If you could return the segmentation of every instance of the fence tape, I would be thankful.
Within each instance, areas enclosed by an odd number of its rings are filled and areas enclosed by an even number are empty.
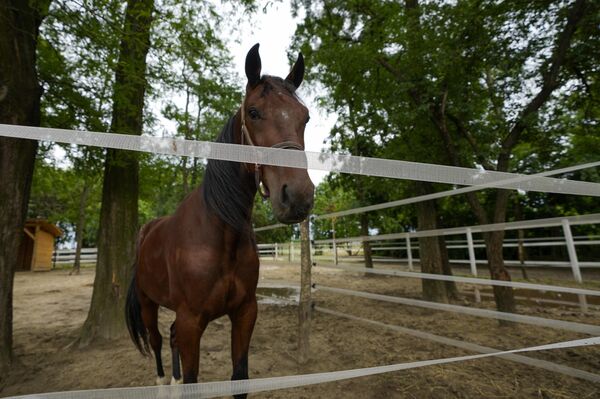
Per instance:
[[[361,236],[340,238],[336,238],[335,243],[350,242],[379,241],[397,239],[440,236],[459,235],[466,234],[469,229],[474,233],[482,233],[503,230],[513,230],[562,226],[563,220],[567,220],[570,225],[579,225],[600,223],[600,212],[594,214],[580,215],[563,217],[536,219],[521,221],[489,224],[440,229],[424,230],[413,232],[408,232],[383,234],[372,236]],[[322,240],[314,240],[314,243],[332,243],[334,239],[324,239]]]
[[[340,217],[367,212],[385,209],[431,200],[472,192],[497,186],[492,184],[485,184],[470,187],[466,187],[413,197],[372,205],[324,214],[313,216],[314,220],[325,219]],[[599,166],[600,162],[592,162],[539,173],[531,175],[524,175],[509,179],[514,182],[541,177],[545,177],[567,173],[575,171]],[[256,232],[289,226],[284,224],[272,224],[274,225],[263,226],[254,229]],[[504,181],[509,183],[509,180]]]
[[[313,310],[326,314],[357,321],[392,330],[403,334],[438,343],[478,353],[489,353],[500,352],[501,350],[472,343],[458,340],[396,325],[392,325],[361,317],[340,312],[319,306],[314,306]],[[600,383],[600,375],[586,371],[539,359],[513,354],[508,354],[498,356],[503,359],[539,368],[569,376],[582,379],[596,383]],[[298,305],[297,301],[290,300],[286,298],[261,295],[256,295],[289,305]]]
[[[501,352],[501,350],[437,335],[396,325],[392,325],[336,311],[318,306],[314,306],[314,310],[326,314],[357,321],[396,331],[400,333],[458,348],[479,353],[492,353]],[[555,372],[573,377],[582,379],[596,383],[600,383],[600,375],[583,370],[578,369],[539,359],[513,354],[499,355],[497,356],[503,359]]]
[[[315,216],[315,220],[332,218],[384,209],[426,201],[472,192],[487,188],[501,187],[495,183],[449,190],[435,193],[412,197],[399,200],[362,207]],[[502,182],[505,183],[513,183],[524,182],[528,179],[532,179],[568,173],[575,171],[599,166],[600,162],[592,162],[549,171],[542,172],[530,175],[515,177]]]
[[[600,326],[538,317],[478,308],[474,308],[449,304],[432,302],[421,300],[390,296],[325,286],[318,284],[312,284],[317,290],[358,297],[383,301],[436,310],[447,311],[481,317],[495,319],[559,329],[592,335],[600,336]]]
[[[268,165],[320,170],[392,178],[472,186],[501,187],[521,190],[596,196],[600,196],[600,184],[552,178],[508,173],[396,160],[354,156],[343,154],[304,152],[293,150],[169,138],[83,131],[0,124],[0,136],[20,138],[147,152],[159,154],[196,157]],[[600,161],[585,165],[600,166]]]
[[[346,265],[342,266],[326,265],[318,264],[319,268],[335,269],[349,272],[366,273],[424,279],[432,280],[451,281],[472,284],[482,285],[503,286],[518,288],[551,292],[571,293],[581,295],[600,296],[600,291],[587,289],[538,284],[478,278],[445,275],[415,272],[408,272],[396,270],[387,270],[359,267]]]
[[[478,359],[519,353],[582,347],[600,344],[600,336],[586,339],[575,340],[511,350],[498,352],[421,361],[340,371],[236,381],[227,381],[192,384],[185,384],[131,388],[114,388],[99,390],[73,391],[39,394],[11,397],[15,399],[111,399],[115,398],[128,399],[146,399],[150,398],[167,399],[210,398],[291,388],[350,379],[435,365],[440,365]]]

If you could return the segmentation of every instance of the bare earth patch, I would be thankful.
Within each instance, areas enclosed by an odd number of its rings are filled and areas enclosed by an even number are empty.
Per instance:
[[[91,298],[94,269],[83,269],[80,276],[70,276],[63,270],[41,273],[18,272],[15,279],[14,320],[15,351],[20,362],[0,382],[0,397],[54,391],[152,385],[155,379],[154,360],[139,355],[128,337],[82,349],[67,347],[76,337],[85,319]],[[296,306],[283,306],[266,302],[259,305],[259,314],[250,352],[250,377],[254,378],[339,370],[472,354],[462,350],[356,322],[320,313],[313,314],[311,340],[311,362],[302,368],[296,364],[297,312]],[[499,359],[482,359],[449,365],[430,367],[302,388],[250,395],[257,398],[329,398],[339,396],[346,398],[600,398],[600,385],[540,369]],[[527,325],[501,327],[496,321],[315,291],[314,298],[319,306],[355,315],[500,349],[516,348],[587,337],[581,334]],[[419,298],[420,280],[349,273],[315,267],[312,279],[320,284],[376,293]],[[222,318],[210,324],[201,341],[200,381],[228,380],[231,373],[229,353],[230,327],[228,318]],[[595,373],[600,373],[600,347],[534,353],[527,355]],[[593,310],[583,316],[576,307],[535,305],[521,304],[519,311],[524,314],[600,325],[600,312]],[[261,283],[298,284],[299,266],[262,262]],[[163,352],[167,375],[170,369],[170,354],[168,350],[168,327],[175,314],[164,309],[159,318],[164,339]],[[475,306],[470,295],[465,295],[457,304]],[[493,308],[493,303],[485,302],[480,307]],[[459,286],[462,292],[467,291],[466,286]]]

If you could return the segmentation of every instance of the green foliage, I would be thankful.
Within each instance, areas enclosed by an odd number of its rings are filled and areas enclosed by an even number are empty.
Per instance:
[[[319,98],[320,106],[339,117],[329,136],[332,150],[351,154],[531,173],[596,160],[600,152],[598,54],[600,38],[597,3],[588,2],[585,15],[578,25],[557,78],[557,88],[537,111],[523,116],[525,106],[540,90],[553,62],[552,51],[573,2],[409,1],[293,1],[294,11],[306,16],[298,27],[292,53],[301,50],[307,59],[307,80],[320,82],[326,90]],[[233,71],[225,37],[233,28],[230,16],[209,0],[157,0],[147,68],[145,134],[168,134],[190,139],[213,140],[241,99],[239,74]],[[113,89],[123,23],[124,3],[116,0],[54,0],[48,9],[38,44],[38,69],[44,92],[42,99],[42,126],[108,131],[112,120]],[[86,181],[94,184],[86,226],[97,226],[98,196],[104,151],[65,145],[66,158],[60,167],[51,163],[52,147],[41,145],[33,192],[31,216],[45,216],[72,226],[77,200]],[[201,182],[204,163],[198,160],[142,155],[141,159],[140,223],[172,212],[183,197]],[[315,214],[319,214],[414,196],[418,194],[414,183],[352,175],[333,175],[316,190]],[[523,205],[523,219],[600,211],[599,204],[591,198],[529,193],[510,197],[507,217],[516,218],[513,204]],[[411,206],[369,213],[371,229],[382,233],[414,228],[416,221]],[[438,203],[443,225],[452,226],[477,223],[464,197],[450,197]],[[356,215],[335,219],[338,237],[360,234]],[[298,232],[290,228],[260,232],[256,238],[261,242],[285,241]],[[253,221],[257,227],[276,223],[266,202],[257,201]],[[600,182],[598,168],[570,174],[563,177]],[[316,221],[315,238],[331,237],[331,220]],[[493,189],[478,194],[479,200],[490,214],[496,199]],[[525,126],[513,146],[505,146],[510,130],[520,122]],[[157,128],[159,119],[166,119],[176,130],[168,133]],[[259,10],[255,1],[242,2],[249,13]],[[509,161],[502,165],[502,153],[509,153]],[[446,190],[447,186],[433,184],[434,190]]]
[[[317,215],[321,215],[357,207],[359,203],[355,195],[354,191],[345,189],[339,185],[332,184],[332,179],[328,179],[323,182],[316,188],[315,197],[315,203],[313,213]],[[358,217],[354,215],[332,219],[317,219],[312,224],[313,229],[312,234],[315,239],[329,239],[333,237],[333,230],[334,226],[336,237],[351,237],[359,235],[360,228]]]
[[[293,225],[257,232],[256,237],[257,243],[277,243],[288,242],[293,238],[299,238],[299,230],[297,226]],[[274,216],[269,200],[263,200],[258,194],[254,204],[253,215],[253,223],[255,227],[267,226],[279,223]]]
[[[597,97],[598,52],[593,50],[600,40],[598,3],[586,2],[563,58],[556,50],[569,13],[578,4],[563,2],[515,2],[463,1],[457,2],[408,0],[404,2],[374,1],[298,1],[293,2],[296,11],[304,10],[305,18],[297,28],[294,46],[307,56],[308,79],[320,81],[328,91],[319,101],[328,111],[338,115],[338,122],[330,133],[331,149],[363,155],[527,173],[532,173],[598,158],[591,151],[600,136]],[[388,182],[356,176],[333,176],[331,182],[354,192],[361,206],[416,195],[414,185],[404,182]],[[462,197],[445,199],[439,207],[444,225],[462,225],[476,221]],[[493,189],[476,195],[488,215],[506,207]],[[547,205],[558,214],[564,212],[551,196],[530,194],[535,200],[524,204],[539,210]],[[567,199],[562,196],[558,202],[578,204],[569,211],[584,213],[598,209],[592,202],[581,198]],[[398,227],[414,221],[406,211],[386,211]],[[387,231],[386,219],[371,215],[371,227]],[[597,182],[597,170],[570,175]],[[436,191],[449,188],[437,185]]]
[[[74,234],[78,219],[78,213],[81,195],[84,189],[85,180],[81,178],[76,168],[65,168],[55,164],[51,164],[42,159],[37,159],[35,168],[28,214],[28,218],[42,218],[58,225],[64,232],[63,236],[59,238],[59,243],[66,243],[74,240]],[[96,245],[98,222],[98,216],[100,208],[101,185],[99,179],[87,181],[90,186],[90,195],[85,207],[85,227],[83,235],[83,242],[85,247],[92,247]]]
[[[238,74],[233,72],[232,59],[227,48],[225,32],[231,29],[229,15],[211,1],[173,0],[156,0],[146,75],[146,108],[144,114],[144,133],[156,134],[159,118],[164,118],[176,124],[175,135],[188,139],[213,140],[236,107],[241,97]],[[70,129],[80,129],[103,132],[109,130],[116,117],[112,114],[113,102],[126,98],[126,93],[114,93],[115,77],[118,73],[118,57],[124,34],[125,3],[115,0],[94,0],[90,1],[54,0],[51,5],[41,30],[38,52],[39,75],[44,91],[42,98],[42,125]],[[93,185],[86,213],[86,245],[94,245],[99,213],[99,196],[102,189],[103,150],[89,147],[61,146],[66,154],[56,161],[53,154],[62,153],[53,146],[41,145],[32,196],[31,215],[47,217],[72,232],[75,226],[79,201],[85,183]],[[190,190],[198,186],[203,174],[205,163],[200,160],[142,154],[134,154],[140,159],[140,223],[171,213]],[[122,72],[136,67],[136,61],[123,58],[119,66]],[[243,1],[246,12],[256,12],[256,1]],[[129,41],[131,46],[147,45],[141,37]],[[121,130],[118,123],[113,129]]]

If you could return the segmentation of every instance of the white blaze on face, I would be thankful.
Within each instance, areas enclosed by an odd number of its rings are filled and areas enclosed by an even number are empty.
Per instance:
[[[283,108],[280,112],[281,118],[284,122],[287,122],[290,118],[290,116],[288,112],[284,109]],[[279,91],[276,93],[280,96],[284,96],[284,93],[280,91]]]
[[[282,120],[286,122],[291,118],[286,110],[281,110],[281,112],[280,112]]]

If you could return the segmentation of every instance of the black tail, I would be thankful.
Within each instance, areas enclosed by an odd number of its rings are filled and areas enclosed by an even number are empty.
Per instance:
[[[130,336],[135,345],[142,355],[150,356],[148,337],[148,332],[143,323],[141,315],[141,306],[137,296],[136,287],[135,268],[134,271],[134,275],[130,284],[127,296],[125,308],[125,313],[126,321]]]

